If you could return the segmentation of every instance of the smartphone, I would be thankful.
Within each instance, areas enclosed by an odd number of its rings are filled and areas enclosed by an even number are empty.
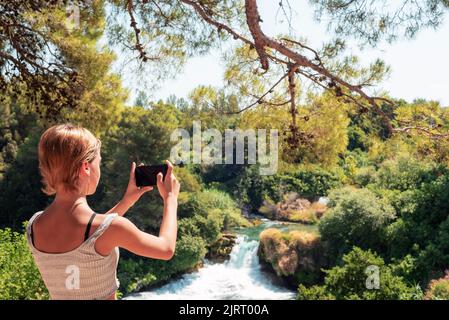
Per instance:
[[[157,185],[157,174],[162,171],[164,181],[169,166],[166,164],[161,165],[149,165],[137,166],[135,170],[135,174],[136,186],[140,187],[145,186],[153,186]]]

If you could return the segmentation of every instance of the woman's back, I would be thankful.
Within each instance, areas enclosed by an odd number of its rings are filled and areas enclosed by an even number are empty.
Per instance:
[[[48,253],[62,253],[70,251],[80,246],[85,240],[85,233],[90,221],[89,236],[99,227],[105,218],[104,214],[97,215],[93,217],[94,211],[86,204],[78,203],[68,207],[57,207],[53,204],[46,208],[43,213],[34,221],[33,226],[34,235],[33,239],[34,243],[34,247],[40,251]],[[96,245],[97,252],[102,255],[106,255],[110,252],[104,252],[98,242]]]
[[[118,247],[105,256],[96,251],[95,246],[97,240],[110,225],[117,214],[97,215],[93,214],[87,224],[83,223],[83,216],[75,218],[71,215],[65,215],[73,218],[64,223],[57,219],[63,215],[46,215],[42,210],[33,215],[27,227],[27,238],[36,263],[52,299],[107,299],[113,297],[119,286],[119,282],[116,276],[116,272],[119,255]]]

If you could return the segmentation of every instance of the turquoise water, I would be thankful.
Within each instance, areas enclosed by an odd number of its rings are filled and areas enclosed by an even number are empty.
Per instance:
[[[314,233],[318,233],[318,229],[317,225],[307,225],[299,223],[284,222],[276,221],[271,221],[262,217],[262,222],[259,226],[255,227],[248,228],[234,229],[237,234],[247,235],[251,239],[259,239],[259,236],[262,231],[268,228],[276,228],[282,231],[287,232],[296,230],[301,231],[305,231]]]
[[[230,259],[222,263],[216,263],[206,260],[203,267],[196,272],[185,274],[179,278],[174,279],[165,285],[152,290],[127,296],[123,299],[141,299],[146,300],[171,299],[175,300],[194,299],[221,300],[225,299],[238,300],[248,299],[275,300],[287,300],[295,298],[296,292],[281,285],[273,274],[262,270],[258,260],[257,253],[260,232],[267,228],[278,228],[284,231],[301,230],[317,232],[316,226],[310,226],[294,223],[281,223],[264,219],[260,226],[235,230],[238,236],[235,244],[230,255]]]

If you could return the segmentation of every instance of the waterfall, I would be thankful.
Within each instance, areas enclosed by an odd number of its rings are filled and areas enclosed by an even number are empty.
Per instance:
[[[203,267],[197,271],[192,273],[186,274],[177,279],[173,279],[167,284],[149,291],[130,295],[123,299],[148,299],[152,300],[161,299],[163,300],[168,299],[178,300],[197,299],[220,300],[225,299],[240,300],[247,299],[278,300],[295,298],[296,293],[277,284],[273,281],[269,274],[261,270],[257,256],[258,240],[252,238],[247,235],[242,234],[237,236],[236,243],[231,252],[229,260],[222,263],[216,263],[206,260]]]

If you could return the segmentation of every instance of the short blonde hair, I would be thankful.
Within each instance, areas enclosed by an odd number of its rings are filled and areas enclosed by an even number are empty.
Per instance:
[[[38,147],[39,163],[39,168],[44,186],[41,190],[48,195],[52,195],[56,193],[58,186],[62,186],[65,190],[79,192],[78,180],[79,178],[79,171],[83,162],[92,162],[96,157],[97,153],[101,147],[101,141],[92,134],[88,129],[68,123],[53,126],[47,129],[41,136]]]

